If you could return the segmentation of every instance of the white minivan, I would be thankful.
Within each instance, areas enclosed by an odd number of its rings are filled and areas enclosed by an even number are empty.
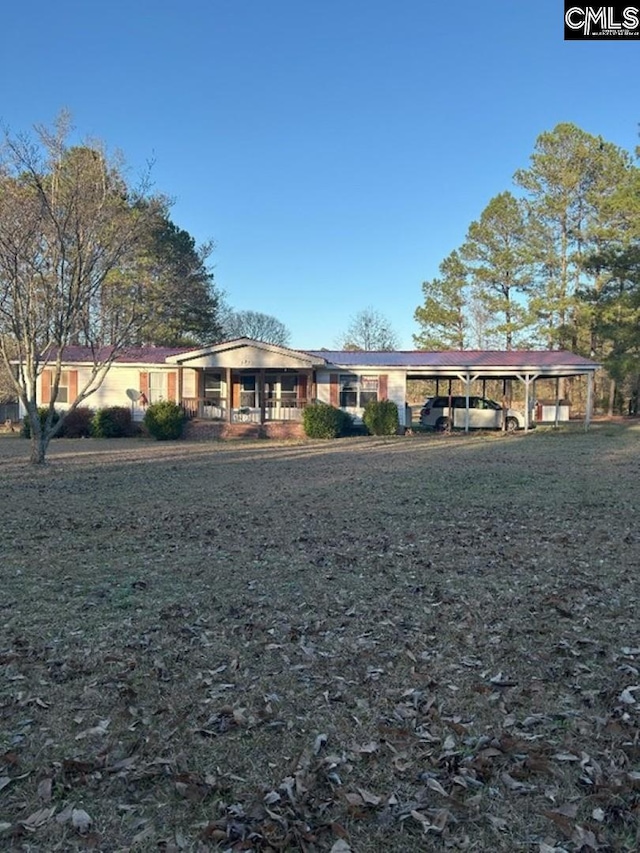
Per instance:
[[[469,396],[469,427],[476,429],[502,429],[504,420],[506,430],[511,432],[516,430],[525,428],[525,413],[510,408],[505,411],[499,403],[483,397]],[[420,425],[431,427],[438,431],[445,431],[452,427],[465,429],[466,417],[467,398],[463,396],[438,396],[427,399],[420,413]],[[449,408],[450,400],[453,411],[453,423],[451,423]]]

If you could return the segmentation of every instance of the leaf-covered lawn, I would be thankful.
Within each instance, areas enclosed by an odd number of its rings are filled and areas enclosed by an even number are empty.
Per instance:
[[[28,468],[26,441],[0,440],[1,539],[0,654],[0,844],[17,851],[132,851],[283,850],[348,852],[429,850],[506,851],[634,851],[640,847],[640,671],[638,483],[640,427],[596,425],[591,432],[538,430],[530,435],[419,436],[297,443],[156,444],[139,441],[57,441],[44,471]]]

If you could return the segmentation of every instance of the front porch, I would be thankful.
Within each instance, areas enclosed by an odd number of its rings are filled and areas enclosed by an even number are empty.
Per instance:
[[[302,423],[303,410],[315,397],[316,387],[314,370],[308,369],[298,370],[290,368],[235,369],[230,367],[219,369],[204,367],[182,371],[180,401],[189,418],[235,425],[258,425],[274,423]]]

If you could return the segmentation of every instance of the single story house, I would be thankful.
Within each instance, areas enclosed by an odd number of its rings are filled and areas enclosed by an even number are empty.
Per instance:
[[[398,405],[401,427],[410,427],[411,415],[406,403],[408,380],[429,379],[442,383],[461,381],[468,397],[475,382],[493,379],[514,380],[524,383],[527,418],[532,407],[536,379],[556,379],[556,389],[561,377],[586,376],[588,385],[586,423],[590,418],[593,376],[599,364],[567,351],[507,351],[375,352],[315,350],[296,350],[246,338],[242,338],[202,347],[176,348],[150,346],[125,348],[118,353],[100,388],[86,400],[92,408],[130,405],[135,419],[142,419],[147,404],[166,399],[182,404],[190,416],[226,424],[300,424],[304,407],[316,400],[339,407],[359,419],[368,400],[389,399]],[[63,369],[56,406],[63,410],[88,380],[94,363],[91,349],[71,345],[64,350]],[[46,405],[51,399],[51,368],[45,368],[39,379],[39,402]]]

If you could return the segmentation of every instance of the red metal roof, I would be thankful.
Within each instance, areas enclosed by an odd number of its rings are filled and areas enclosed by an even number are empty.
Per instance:
[[[430,351],[360,351],[300,350],[300,354],[323,360],[329,365],[348,367],[424,368],[466,370],[488,369],[493,371],[497,369],[514,370],[529,368],[543,370],[572,369],[587,371],[596,369],[599,365],[591,360],[567,351],[549,350],[523,350],[501,351],[468,350]],[[115,363],[165,364],[168,357],[190,352],[202,352],[203,347],[165,347],[146,346],[142,347],[127,347],[118,352]],[[89,347],[69,346],[64,349],[64,363],[93,363],[94,357]],[[96,353],[99,361],[105,360],[112,351],[107,346]]]
[[[164,364],[167,357],[190,351],[194,347],[165,347],[146,346],[142,347],[126,347],[119,351],[114,361],[119,363]],[[64,363],[93,363],[95,359],[100,362],[105,361],[113,351],[113,347],[104,347],[97,350],[95,356],[90,347],[78,346],[68,346],[64,348],[63,359]],[[56,354],[52,353],[50,358],[55,359]]]

